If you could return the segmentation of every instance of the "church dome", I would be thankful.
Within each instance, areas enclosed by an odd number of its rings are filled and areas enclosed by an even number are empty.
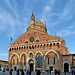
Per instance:
[[[45,24],[41,21],[39,20],[35,20],[35,25],[42,26],[45,28],[46,28],[46,24]],[[28,26],[29,28],[31,25],[31,21]]]
[[[46,22],[44,24],[43,22],[39,20],[35,20],[34,14],[32,12],[31,21],[28,26],[27,31],[32,30],[30,29],[34,29],[42,32],[47,33]]]

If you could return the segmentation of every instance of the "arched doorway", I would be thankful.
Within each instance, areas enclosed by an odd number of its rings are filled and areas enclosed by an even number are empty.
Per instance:
[[[31,58],[29,61],[29,65],[30,71],[33,71],[34,69],[34,62]]]
[[[49,68],[51,74],[51,71],[53,71],[53,66],[50,66]]]
[[[19,59],[17,55],[15,53],[11,58],[12,68],[15,64],[18,65],[19,61]]]
[[[14,65],[14,70],[17,71],[17,67],[15,66]]]
[[[68,63],[64,63],[64,72],[69,72],[69,64]]]
[[[22,69],[26,69],[26,54],[22,54],[21,57],[21,67]]]
[[[56,53],[52,51],[51,51],[47,53],[45,57],[46,65],[46,66],[50,68],[49,69],[50,73],[52,71],[56,69],[54,68],[59,68],[58,63],[57,65],[58,61],[58,57]],[[46,69],[47,69],[48,68],[46,68]]]

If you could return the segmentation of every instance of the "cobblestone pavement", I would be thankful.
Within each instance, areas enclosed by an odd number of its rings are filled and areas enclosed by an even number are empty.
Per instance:
[[[9,72],[7,71],[3,73],[4,72],[0,71],[0,75],[9,75]],[[52,75],[45,72],[41,72],[41,75]],[[12,75],[16,75],[16,72],[14,71],[13,70]],[[36,72],[32,72],[32,74],[30,75],[36,75]],[[66,75],[72,75],[72,73],[66,73]],[[64,71],[63,73],[59,74],[61,75],[65,75]],[[51,74],[54,75],[56,74]],[[20,75],[21,75],[21,74],[20,73]]]

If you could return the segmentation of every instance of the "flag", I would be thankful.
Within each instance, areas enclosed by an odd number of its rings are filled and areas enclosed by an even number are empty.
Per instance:
[[[11,36],[10,38],[11,42],[13,40]]]

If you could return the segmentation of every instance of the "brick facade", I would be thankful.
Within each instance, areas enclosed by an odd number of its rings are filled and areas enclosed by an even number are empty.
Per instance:
[[[70,55],[67,49],[67,47],[65,47],[65,40],[63,38],[59,37],[58,38],[55,34],[55,37],[52,36],[47,34],[46,22],[45,24],[39,20],[35,20],[34,14],[32,14],[31,19],[31,21],[29,25],[28,26],[27,32],[22,35],[13,43],[9,46],[9,66],[11,70],[11,68],[14,69],[30,69],[35,71],[37,69],[43,70],[58,69],[62,69],[60,70],[64,71],[64,65],[65,63],[69,64],[69,67],[68,69],[70,72],[71,68],[72,66],[73,68],[73,63],[72,59],[75,57],[72,58],[72,57],[71,53]],[[38,68],[36,62],[37,62],[36,57],[38,58],[39,57],[43,58],[41,59],[42,63],[42,67],[40,69],[38,65]]]

